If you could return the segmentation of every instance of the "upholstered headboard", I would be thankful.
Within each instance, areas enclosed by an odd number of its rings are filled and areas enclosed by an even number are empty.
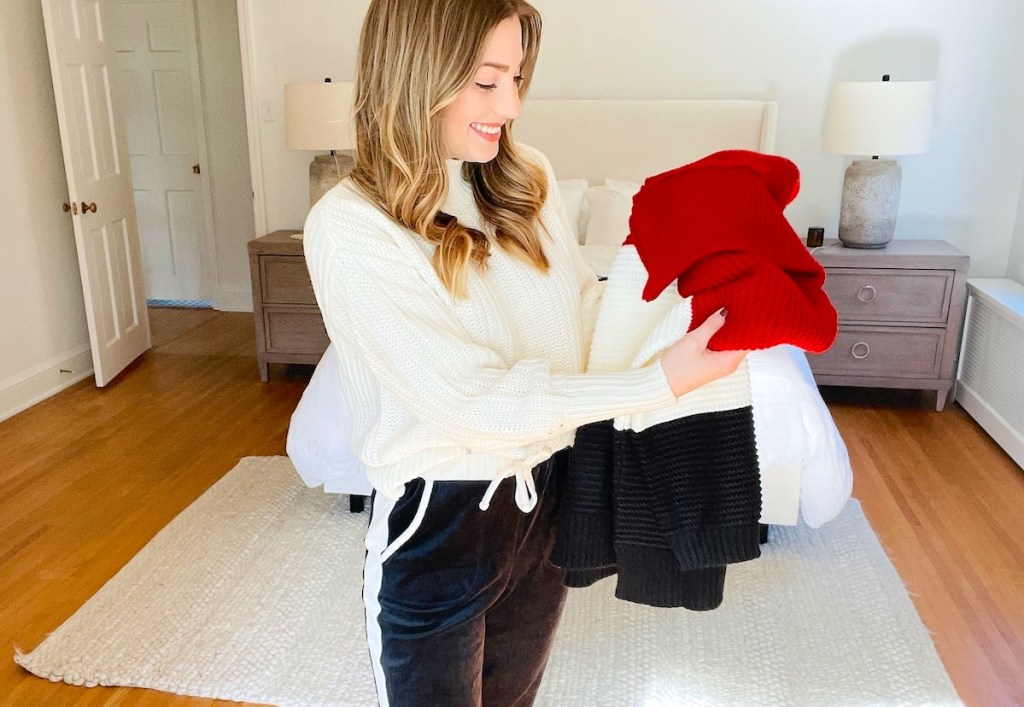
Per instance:
[[[528,99],[513,127],[515,139],[537,148],[547,155],[559,179],[582,178],[599,185],[606,177],[641,182],[647,177],[690,162],[716,151],[726,149],[745,149],[774,153],[777,112],[776,102],[748,100],[560,100]]]

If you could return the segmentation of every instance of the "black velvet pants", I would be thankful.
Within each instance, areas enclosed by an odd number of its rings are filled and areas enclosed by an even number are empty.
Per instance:
[[[533,469],[538,501],[532,512],[524,513],[514,502],[515,479],[501,481],[486,512],[478,507],[489,485],[484,481],[416,481],[408,483],[403,497],[395,502],[376,495],[372,502],[364,580],[367,634],[380,704],[392,707],[509,707],[533,704],[543,674],[565,598],[564,574],[548,561],[554,542],[554,524],[560,479],[564,474],[567,455],[565,450]]]

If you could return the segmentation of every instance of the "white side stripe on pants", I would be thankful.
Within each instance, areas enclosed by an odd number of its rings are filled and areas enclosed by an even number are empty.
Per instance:
[[[379,596],[383,580],[383,563],[413,535],[421,523],[426,511],[433,485],[433,480],[425,480],[425,486],[415,515],[410,525],[389,545],[389,517],[397,502],[375,494],[365,541],[367,552],[364,567],[363,599],[365,610],[367,639],[380,707],[389,707],[386,684],[381,663],[382,647],[382,634],[378,618],[381,611]]]

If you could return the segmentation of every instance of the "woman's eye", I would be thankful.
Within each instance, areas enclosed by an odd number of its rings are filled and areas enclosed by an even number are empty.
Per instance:
[[[474,84],[480,89],[486,91],[491,91],[497,89],[497,84],[492,83],[490,84],[484,84],[478,82]],[[525,78],[522,75],[513,77],[513,81],[517,86],[521,85]]]

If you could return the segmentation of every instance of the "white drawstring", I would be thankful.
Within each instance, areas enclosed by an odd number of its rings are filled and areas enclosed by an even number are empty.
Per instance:
[[[480,510],[484,511],[489,510],[490,502],[498,486],[506,477],[497,477],[490,482],[482,499],[479,505]]]
[[[523,512],[531,512],[536,505],[537,497],[535,482],[531,470],[528,470],[516,475],[516,488],[515,495],[516,503]]]
[[[517,470],[512,474],[516,481],[515,498],[517,506],[524,512],[531,512],[536,505],[537,497],[535,483],[531,469]],[[483,511],[488,510],[494,494],[501,483],[506,477],[497,477],[490,482],[478,507]]]

